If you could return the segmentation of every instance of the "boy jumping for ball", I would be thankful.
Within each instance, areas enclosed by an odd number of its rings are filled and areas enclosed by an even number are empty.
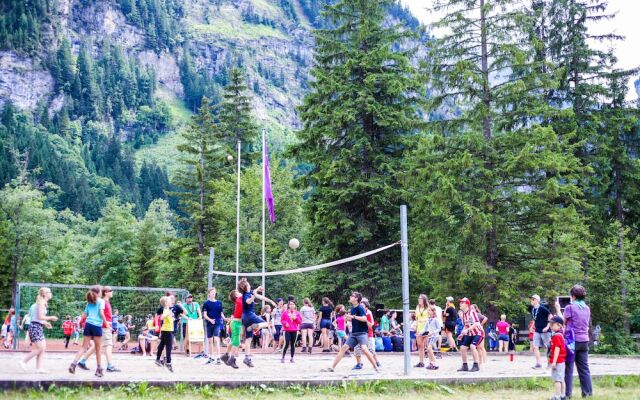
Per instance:
[[[252,291],[249,283],[245,278],[238,283],[238,289],[242,296],[242,324],[245,329],[245,358],[242,362],[250,367],[254,366],[251,359],[251,344],[253,337],[253,331],[256,329],[268,328],[268,323],[262,318],[255,313],[255,299],[262,300],[270,303],[274,306],[276,306],[275,302],[258,293],[265,291],[263,287],[259,287]]]

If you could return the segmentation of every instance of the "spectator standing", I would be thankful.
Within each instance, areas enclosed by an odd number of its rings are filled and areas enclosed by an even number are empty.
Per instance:
[[[531,314],[534,325],[534,329],[532,341],[533,350],[536,360],[536,364],[532,367],[535,369],[542,369],[540,347],[548,348],[550,343],[549,320],[550,311],[540,303],[541,299],[539,295],[535,294],[530,297],[530,301],[532,306]]]
[[[592,396],[593,392],[592,383],[588,361],[589,339],[589,328],[591,320],[590,307],[585,303],[586,291],[581,285],[574,285],[570,291],[571,303],[565,309],[563,314],[566,324],[566,330],[572,330],[574,342],[573,357],[567,357],[565,373],[566,395],[569,399],[573,392],[573,377],[574,365],[576,365],[580,383],[581,392],[583,397]],[[557,312],[560,313],[560,305],[556,303]]]

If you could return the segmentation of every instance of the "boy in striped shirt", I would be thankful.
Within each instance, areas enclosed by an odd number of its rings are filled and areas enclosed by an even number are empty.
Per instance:
[[[478,314],[470,309],[471,303],[469,299],[465,297],[459,300],[460,309],[462,312],[462,319],[464,326],[464,328],[458,338],[460,342],[460,349],[463,365],[457,372],[474,372],[479,371],[479,354],[477,350],[477,345],[481,342],[483,330],[481,322]],[[467,352],[470,347],[474,363],[471,369],[468,368],[467,357]]]

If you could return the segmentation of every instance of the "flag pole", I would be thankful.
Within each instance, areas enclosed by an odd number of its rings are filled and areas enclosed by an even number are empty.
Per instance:
[[[266,142],[265,129],[262,129],[262,199],[261,203],[262,219],[262,277],[261,284],[264,289],[266,294],[265,280],[266,266],[266,219],[265,215],[266,199],[266,165],[267,160],[266,147]],[[266,301],[262,300],[262,306],[264,309],[265,302]]]
[[[237,195],[236,230],[236,288],[238,284],[239,278],[239,267],[240,245],[240,184],[241,178],[240,174],[241,170],[241,142],[239,139],[237,142]]]

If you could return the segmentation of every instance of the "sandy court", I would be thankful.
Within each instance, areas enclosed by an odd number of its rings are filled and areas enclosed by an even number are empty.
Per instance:
[[[174,374],[165,368],[156,366],[152,357],[119,353],[114,356],[114,363],[122,372],[108,373],[102,378],[94,378],[95,359],[89,360],[90,372],[78,369],[73,376],[66,370],[72,360],[73,354],[56,352],[48,353],[44,364],[48,374],[35,374],[35,364],[31,360],[26,373],[19,368],[18,360],[26,353],[12,353],[2,352],[0,356],[0,385],[5,388],[30,382],[54,383],[59,384],[96,381],[118,383],[139,382],[148,381],[158,384],[178,382],[200,382],[204,383],[234,385],[254,383],[285,382],[300,382],[337,381],[345,379],[363,380],[384,379],[422,379],[446,382],[531,377],[549,377],[549,370],[533,370],[534,358],[528,355],[517,355],[512,363],[507,356],[489,354],[487,365],[482,365],[480,373],[460,373],[455,371],[460,365],[460,357],[454,354],[446,355],[439,361],[440,369],[436,371],[413,368],[410,376],[403,375],[403,354],[380,354],[380,360],[383,366],[381,373],[375,373],[366,361],[363,369],[357,372],[351,369],[355,363],[354,358],[345,358],[332,374],[319,371],[330,366],[333,359],[333,355],[317,354],[296,356],[296,363],[281,363],[279,355],[254,355],[255,368],[249,368],[239,362],[240,368],[235,370],[225,365],[204,365],[204,360],[187,358],[183,355],[176,355],[173,360]],[[590,361],[592,375],[640,375],[640,358],[620,358],[591,356]],[[412,363],[417,363],[417,357],[412,356]]]

